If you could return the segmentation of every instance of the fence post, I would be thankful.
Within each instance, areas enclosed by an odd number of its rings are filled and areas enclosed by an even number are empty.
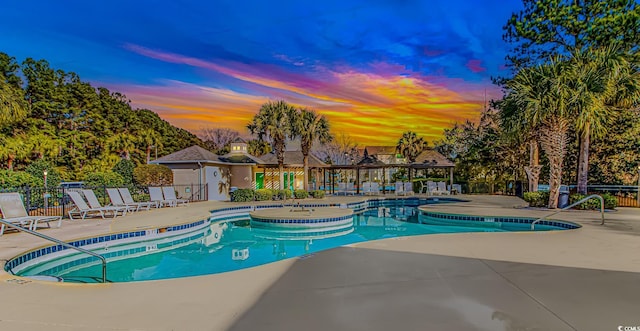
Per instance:
[[[31,189],[29,185],[26,185],[25,188],[25,201],[27,213],[28,215],[31,210]]]
[[[62,217],[65,218],[66,216],[66,205],[65,188],[66,187],[62,186],[62,201],[61,199],[62,205]]]

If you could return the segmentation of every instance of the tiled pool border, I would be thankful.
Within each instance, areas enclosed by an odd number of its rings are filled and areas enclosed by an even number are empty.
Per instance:
[[[361,201],[346,203],[318,203],[296,204],[277,203],[258,205],[250,205],[222,208],[211,210],[208,219],[189,223],[158,228],[109,234],[95,237],[75,240],[68,243],[74,246],[86,248],[100,244],[109,243],[118,244],[128,241],[157,239],[159,234],[166,233],[170,235],[192,231],[198,228],[206,226],[210,223],[231,217],[246,217],[250,211],[269,208],[299,207],[312,208],[328,207],[349,208],[356,214],[363,212],[368,208],[384,207],[399,200],[408,202],[410,206],[417,206],[431,202],[465,202],[465,200],[453,198],[442,198],[404,197],[382,198],[377,197]],[[51,245],[27,252],[10,259],[4,264],[4,270],[11,272],[16,267],[47,255],[69,250],[69,248],[59,245]],[[442,219],[448,219],[466,221],[489,222],[488,219],[494,219],[494,222],[517,223],[531,223],[536,219],[532,218],[504,217],[500,216],[475,216],[440,213],[421,211],[431,217]],[[581,226],[571,222],[563,221],[542,220],[538,224],[571,229],[579,228]],[[330,222],[342,221],[354,215],[349,215],[342,217],[334,217],[319,221]],[[288,220],[286,221],[297,221],[292,224],[304,224],[310,220]],[[278,220],[267,220],[273,222]]]
[[[109,234],[95,237],[76,240],[68,242],[67,243],[75,247],[89,248],[89,246],[103,245],[110,243],[114,245],[125,243],[131,241],[147,240],[156,239],[166,233],[166,237],[196,230],[208,226],[209,222],[207,219],[194,222],[178,225],[149,229]],[[39,258],[52,254],[63,252],[71,252],[71,248],[56,244],[33,250],[17,256],[7,261],[4,267],[5,271],[10,272],[17,267]]]
[[[481,216],[471,215],[455,214],[436,212],[421,210],[422,215],[438,219],[458,221],[469,222],[498,223],[530,224],[539,218],[523,217],[499,216]],[[542,220],[535,224],[568,229],[576,229],[582,227],[575,223],[567,221],[547,220]]]

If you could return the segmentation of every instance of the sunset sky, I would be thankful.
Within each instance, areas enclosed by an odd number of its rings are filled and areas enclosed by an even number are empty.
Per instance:
[[[335,133],[345,133],[361,144],[394,145],[404,131],[412,130],[432,142],[456,121],[475,120],[483,106],[485,91],[488,99],[500,97],[500,90],[491,84],[490,77],[507,73],[503,61],[509,46],[501,40],[503,26],[512,12],[521,10],[522,2],[513,0],[438,0],[410,1],[406,0],[240,1],[229,0],[195,1],[39,1],[3,1],[0,5],[0,50],[22,61],[28,57],[48,60],[53,68],[76,72],[84,80],[126,94],[134,107],[151,109],[171,123],[194,132],[204,127],[230,127],[247,136],[246,125],[265,101],[283,99],[296,105],[309,107],[327,116]]]

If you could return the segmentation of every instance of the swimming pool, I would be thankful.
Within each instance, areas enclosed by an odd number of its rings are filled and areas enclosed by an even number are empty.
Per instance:
[[[419,205],[446,202],[447,200],[413,199],[376,199],[348,206],[357,212],[350,223],[325,228],[285,229],[271,229],[251,226],[247,210],[240,207],[218,210],[210,220],[161,229],[155,236],[146,236],[144,231],[133,232],[120,236],[116,235],[81,240],[78,246],[93,245],[93,251],[106,257],[108,262],[108,280],[112,282],[130,282],[195,276],[232,271],[261,265],[293,257],[305,258],[320,251],[359,242],[396,237],[444,233],[479,232],[529,231],[532,219],[520,218],[476,218],[472,216],[427,213],[418,209]],[[5,269],[20,276],[50,275],[63,278],[65,282],[98,282],[101,274],[101,266],[98,259],[68,250],[49,253],[37,253],[25,261],[24,255],[8,262]],[[536,226],[536,231],[560,230],[571,227],[565,222],[550,223]]]

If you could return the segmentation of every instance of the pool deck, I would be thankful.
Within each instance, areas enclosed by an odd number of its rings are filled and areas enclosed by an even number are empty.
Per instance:
[[[581,229],[545,232],[499,233],[490,232],[431,235],[388,239],[355,244],[314,254],[303,258],[294,258],[254,268],[214,275],[168,280],[131,283],[97,284],[52,283],[28,280],[0,272],[0,330],[372,330],[617,330],[619,326],[640,326],[640,208],[619,208],[606,214],[606,224],[600,226],[600,213],[591,211],[565,211],[551,218],[579,223]],[[226,202],[201,202],[182,207],[148,211],[108,220],[63,221],[62,228],[44,229],[41,233],[64,240],[93,236],[106,233],[184,223],[207,218],[210,209],[239,205]],[[525,202],[517,198],[500,196],[454,196],[470,200],[464,203],[433,205],[426,207],[439,212],[476,215],[541,217],[550,214],[548,210],[521,209]],[[11,232],[0,237],[0,264],[20,253],[48,243],[28,234]],[[346,202],[362,200],[367,197],[328,197],[321,202]]]

